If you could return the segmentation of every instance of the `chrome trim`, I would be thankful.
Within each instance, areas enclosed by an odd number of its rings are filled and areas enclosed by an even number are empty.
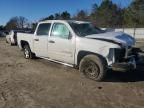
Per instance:
[[[64,66],[74,67],[74,65],[66,63],[59,61],[48,58],[42,57],[38,57],[44,59],[45,59],[49,61],[50,61],[61,64],[66,65]]]

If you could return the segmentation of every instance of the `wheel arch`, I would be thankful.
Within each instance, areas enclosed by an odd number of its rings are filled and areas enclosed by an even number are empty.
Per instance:
[[[33,53],[28,42],[23,40],[21,40],[20,43],[22,50],[24,50],[24,46],[27,45],[28,46],[31,53],[31,58],[35,58],[36,57],[35,53]]]
[[[23,40],[21,40],[20,43],[22,50],[26,44],[27,45],[30,47],[29,43],[27,41]]]
[[[108,65],[107,61],[105,57],[97,53],[89,52],[91,51],[87,51],[81,50],[83,51],[79,51],[77,57],[77,68],[79,66],[80,62],[85,56],[90,55],[95,55],[99,57],[104,60],[107,65]]]

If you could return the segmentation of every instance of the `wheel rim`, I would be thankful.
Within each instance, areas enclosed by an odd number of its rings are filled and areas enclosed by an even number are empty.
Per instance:
[[[25,58],[29,58],[30,56],[29,55],[29,51],[25,48],[24,50]]]
[[[98,77],[100,72],[100,70],[98,66],[95,62],[91,61],[86,61],[86,65],[83,67],[85,67],[84,70],[84,74],[88,77],[92,79],[94,79]]]

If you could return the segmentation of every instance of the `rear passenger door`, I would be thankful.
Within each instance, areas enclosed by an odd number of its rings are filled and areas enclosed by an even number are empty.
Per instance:
[[[39,24],[34,37],[34,51],[36,55],[36,56],[43,57],[48,57],[48,40],[49,32],[51,25],[51,23],[43,23]]]

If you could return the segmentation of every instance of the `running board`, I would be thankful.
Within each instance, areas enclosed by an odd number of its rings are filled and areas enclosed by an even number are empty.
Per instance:
[[[66,66],[73,67],[75,66],[67,63],[65,63],[55,60],[43,57],[38,57],[44,59],[45,59],[49,61],[50,61],[61,64],[65,65]]]

